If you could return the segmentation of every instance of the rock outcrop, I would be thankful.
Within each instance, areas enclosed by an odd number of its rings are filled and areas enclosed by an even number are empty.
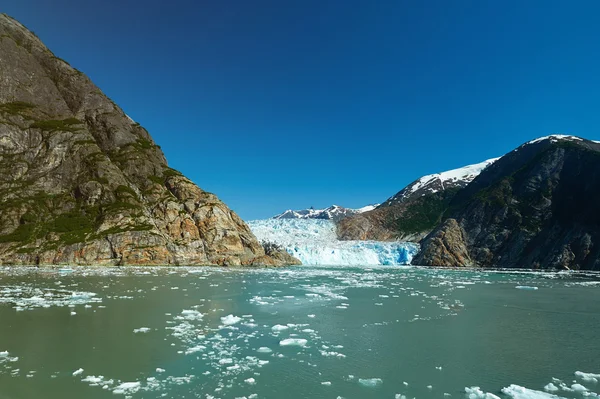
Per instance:
[[[418,255],[418,258],[413,260],[414,264],[419,265],[442,265],[456,267],[470,266],[472,262],[469,256],[465,240],[465,232],[455,219],[447,219],[434,234],[429,235],[422,243],[423,248]]]
[[[600,169],[600,143],[571,136],[550,136],[526,143],[503,157],[485,170],[465,188],[457,193],[451,201],[445,216],[446,221],[440,225],[422,241],[422,251],[413,260],[413,265],[458,266],[468,265],[487,267],[600,270]]]
[[[298,264],[297,260],[284,253],[268,256],[244,222],[213,194],[203,191],[179,172],[168,167],[165,156],[144,128],[130,118],[83,74],[53,54],[36,36],[17,21],[5,15],[0,15],[0,171],[0,262],[4,264],[71,264],[92,265],[119,264],[188,265],[211,264],[215,265]]]

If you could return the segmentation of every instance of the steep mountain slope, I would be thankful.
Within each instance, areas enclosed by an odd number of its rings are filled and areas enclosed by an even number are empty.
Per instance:
[[[422,241],[422,250],[412,262],[419,265],[544,268],[600,270],[600,159],[600,143],[571,136],[554,135],[534,140],[521,146],[503,157],[485,170],[451,200],[445,221]]]
[[[15,20],[5,15],[0,15],[0,195],[0,262],[6,264],[225,264],[233,265],[292,263],[294,259],[282,253],[269,258],[245,223],[213,194],[203,191],[178,172],[168,167],[164,155],[145,129],[128,117],[83,74],[52,54],[36,36]]]
[[[491,159],[481,163],[431,175],[424,176],[414,181],[374,210],[349,217],[342,220],[338,223],[338,237],[343,240],[398,240],[418,241],[427,235],[436,225],[440,220],[450,201],[459,190],[469,184],[483,170],[498,159]]]
[[[303,210],[287,210],[280,214],[273,217],[273,219],[324,219],[338,221],[349,216],[366,212],[374,209],[380,204],[375,204],[356,209],[346,208],[337,205],[333,205],[324,209],[317,209],[311,208]]]

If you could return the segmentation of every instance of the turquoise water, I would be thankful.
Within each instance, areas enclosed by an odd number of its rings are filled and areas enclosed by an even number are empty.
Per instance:
[[[465,388],[480,386],[480,390],[469,390],[475,399],[487,392],[503,397],[540,398],[549,382],[559,389],[552,394],[570,398],[582,397],[579,386],[587,388],[586,396],[599,391],[598,378],[574,373],[600,373],[600,344],[596,330],[600,324],[600,281],[588,275],[461,271],[399,267],[361,268],[300,268],[244,270],[207,268],[78,269],[62,272],[46,269],[0,268],[0,399],[59,398],[289,398],[422,398],[468,397]]]

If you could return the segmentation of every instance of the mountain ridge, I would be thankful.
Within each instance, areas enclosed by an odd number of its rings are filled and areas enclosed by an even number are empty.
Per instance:
[[[366,212],[374,209],[381,204],[374,204],[355,209],[342,207],[335,204],[327,208],[319,209],[310,208],[301,210],[287,210],[279,214],[272,217],[272,219],[324,219],[338,221],[349,216]]]
[[[375,209],[343,219],[338,222],[338,237],[342,240],[371,240],[382,241],[401,240],[413,242],[417,242],[431,232],[441,218],[450,200],[461,188],[465,187],[476,178],[480,172],[492,164],[499,158],[493,158],[480,163],[420,177],[409,184]]]

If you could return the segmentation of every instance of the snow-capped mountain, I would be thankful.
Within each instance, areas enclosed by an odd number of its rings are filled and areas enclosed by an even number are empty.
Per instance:
[[[337,221],[349,216],[366,212],[374,209],[380,204],[370,205],[357,209],[345,208],[337,205],[333,205],[324,209],[317,209],[311,208],[303,210],[287,210],[280,214],[273,217],[273,219],[323,219]]]
[[[418,250],[418,245],[413,243],[399,242],[359,241],[341,241],[337,239],[336,226],[333,220],[300,218],[272,219],[249,221],[248,225],[259,240],[274,243],[282,246],[287,252],[301,261],[303,265],[336,265],[359,266],[390,265],[408,265]]]
[[[521,147],[526,145],[538,143],[543,141],[548,140],[553,143],[561,141],[566,141],[583,142],[588,141],[594,143],[600,143],[600,141],[589,140],[579,137],[570,135],[555,134],[547,136],[541,137],[530,141],[522,145]]]
[[[500,158],[493,158],[477,164],[469,165],[456,169],[434,174],[424,176],[414,181],[399,192],[387,200],[382,206],[389,206],[395,204],[400,203],[429,194],[445,190],[449,188],[460,188],[464,187],[472,181],[487,167]]]

